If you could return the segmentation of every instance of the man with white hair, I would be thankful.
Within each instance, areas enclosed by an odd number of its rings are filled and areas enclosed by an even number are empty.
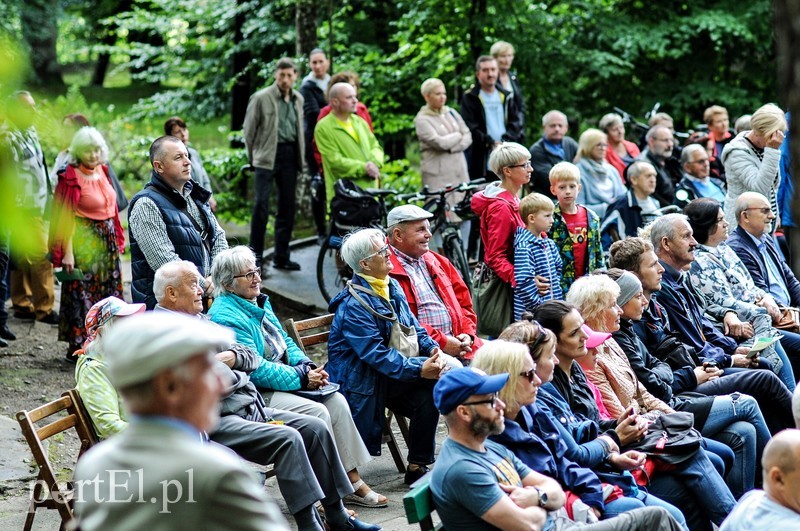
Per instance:
[[[250,379],[250,373],[259,366],[260,355],[245,345],[233,343],[217,354],[217,370],[226,376],[226,387],[222,395],[221,418],[216,428],[209,432],[211,440],[232,449],[243,458],[261,465],[274,465],[279,488],[300,531],[322,531],[322,524],[314,504],[321,500],[327,522],[332,530],[356,530],[378,531],[380,527],[364,523],[347,514],[341,500],[354,492],[353,487],[339,458],[333,436],[324,420],[312,416],[269,407]],[[165,264],[155,273],[154,292],[158,301],[155,311],[190,315],[204,320],[208,317],[202,313],[201,290],[199,286],[199,273],[194,263],[184,261]]]
[[[434,215],[419,206],[409,204],[396,207],[388,213],[387,224],[388,240],[391,252],[390,259],[394,266],[390,273],[403,290],[412,312],[444,352],[456,357],[471,359],[476,351],[484,342],[476,335],[477,319],[469,289],[451,262],[445,257],[430,250],[429,243],[432,237],[429,220]]]
[[[236,529],[259,530],[289,530],[275,503],[269,499],[252,474],[234,454],[205,443],[205,433],[218,423],[218,406],[224,383],[214,368],[214,354],[233,342],[233,333],[215,325],[177,314],[146,313],[129,317],[110,329],[106,337],[109,378],[121,395],[131,418],[128,428],[118,435],[94,447],[78,462],[75,473],[75,512],[82,530],[201,529],[229,529],[234,521]]]
[[[710,159],[708,153],[704,147],[698,144],[691,144],[683,148],[680,158],[680,164],[683,172],[683,176],[676,186],[675,201],[676,206],[684,207],[695,198],[709,197],[719,201],[722,206],[725,201],[725,186],[722,180],[715,177],[710,177]]]
[[[770,206],[769,200],[762,194],[755,192],[745,192],[736,199],[734,212],[738,225],[726,242],[739,256],[752,277],[756,286],[769,293],[779,305],[796,307],[800,302],[800,282],[779,251],[772,232],[775,215]]]

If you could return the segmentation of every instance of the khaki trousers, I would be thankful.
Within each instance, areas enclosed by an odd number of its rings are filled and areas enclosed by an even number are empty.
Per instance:
[[[38,320],[46,316],[53,310],[55,300],[54,293],[54,277],[52,264],[47,258],[48,249],[46,225],[41,217],[30,217],[29,227],[24,233],[24,237],[18,230],[12,237],[11,252],[16,268],[10,272],[10,292],[13,309],[34,312]],[[24,246],[17,243],[21,236],[25,238]]]

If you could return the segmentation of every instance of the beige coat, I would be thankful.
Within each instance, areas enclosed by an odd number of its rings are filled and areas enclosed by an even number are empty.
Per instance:
[[[586,372],[587,377],[600,391],[604,404],[611,415],[616,418],[623,414],[630,405],[634,405],[636,412],[642,414],[657,411],[668,413],[675,412],[668,405],[651,394],[638,380],[626,356],[614,339],[609,339],[597,348],[597,366],[595,370]],[[637,389],[641,399],[637,404]]]
[[[426,105],[421,108],[414,121],[417,135],[420,141],[422,182],[432,190],[436,190],[451,184],[455,185],[469,180],[466,158],[463,152],[472,144],[472,136],[462,117],[454,110],[444,105],[438,114]],[[463,198],[463,194],[451,194],[448,198],[448,202],[451,206]]]

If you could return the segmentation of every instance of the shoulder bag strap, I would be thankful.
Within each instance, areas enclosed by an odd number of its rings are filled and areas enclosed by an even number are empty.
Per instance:
[[[350,281],[348,281],[347,285],[350,294],[371,314],[375,317],[390,322],[397,322],[397,317],[393,308],[389,305],[392,313],[390,317],[385,316],[377,312],[356,293],[356,291],[361,291],[369,294],[373,294],[373,292],[362,287],[354,284]]]

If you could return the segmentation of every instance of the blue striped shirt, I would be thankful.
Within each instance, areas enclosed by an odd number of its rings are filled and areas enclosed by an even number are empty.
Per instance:
[[[545,237],[538,237],[524,228],[517,228],[514,237],[514,273],[516,284],[514,291],[514,310],[515,320],[519,320],[523,311],[532,311],[545,301],[550,300],[563,300],[563,294],[561,284],[563,265],[557,245],[551,240]],[[547,279],[551,287],[549,292],[543,296],[539,295],[535,280],[535,276],[542,276]]]

